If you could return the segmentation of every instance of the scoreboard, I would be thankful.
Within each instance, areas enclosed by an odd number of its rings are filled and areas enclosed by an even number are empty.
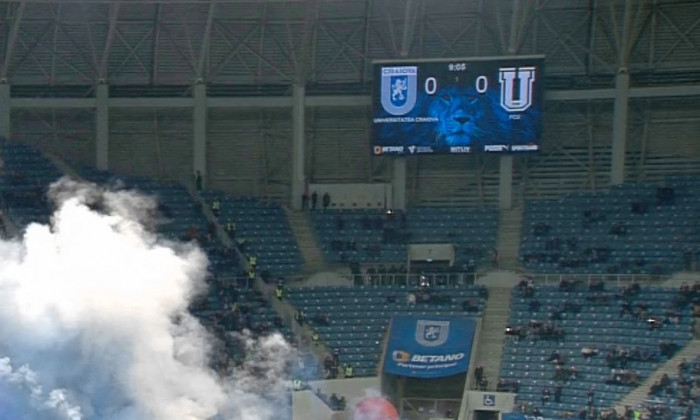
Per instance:
[[[372,98],[372,146],[374,155],[393,154],[459,154],[476,152],[517,153],[538,151],[541,131],[541,115],[543,108],[543,85],[544,57],[540,56],[508,57],[414,61],[390,61],[374,63],[374,86]]]

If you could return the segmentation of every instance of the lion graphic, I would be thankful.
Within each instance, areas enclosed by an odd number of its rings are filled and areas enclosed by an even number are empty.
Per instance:
[[[483,146],[491,144],[524,144],[535,141],[539,138],[539,130],[536,121],[539,117],[539,112],[532,108],[520,115],[518,120],[511,119],[509,113],[500,106],[499,91],[497,90],[480,93],[472,86],[448,86],[438,90],[434,95],[419,95],[416,105],[407,116],[416,118],[429,116],[432,122],[415,124],[385,124],[376,128],[378,138],[387,139],[386,144],[404,144],[437,148],[447,148],[457,146],[471,146],[474,152],[481,151]],[[394,91],[396,82],[391,86]]]

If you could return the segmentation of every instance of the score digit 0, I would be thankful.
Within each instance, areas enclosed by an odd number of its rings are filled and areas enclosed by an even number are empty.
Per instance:
[[[485,93],[488,89],[488,79],[486,76],[482,75],[478,76],[475,82],[475,88],[477,92],[481,94]]]
[[[427,77],[425,81],[424,87],[426,94],[431,95],[435,94],[435,93],[437,89],[437,81],[435,77]]]
[[[436,77],[426,77],[424,84],[424,89],[427,95],[431,95],[435,94],[437,90],[438,85]],[[475,89],[478,93],[483,94],[487,92],[488,88],[488,79],[486,75],[481,75],[476,78],[475,83]]]

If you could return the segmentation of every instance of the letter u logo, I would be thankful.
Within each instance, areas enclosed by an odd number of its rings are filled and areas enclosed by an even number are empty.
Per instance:
[[[522,112],[528,109],[532,103],[532,86],[535,80],[535,67],[522,67],[518,68],[499,68],[499,80],[501,88],[500,103],[505,110],[511,112]],[[519,90],[516,98],[515,85],[514,87],[516,77],[518,78]]]

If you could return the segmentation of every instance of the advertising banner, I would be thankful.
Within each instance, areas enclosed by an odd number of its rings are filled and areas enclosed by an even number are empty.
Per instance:
[[[476,320],[467,318],[430,316],[398,316],[393,318],[384,366],[387,373],[409,377],[426,378],[434,378],[448,376],[466,372],[469,366],[470,357],[476,326]]]

